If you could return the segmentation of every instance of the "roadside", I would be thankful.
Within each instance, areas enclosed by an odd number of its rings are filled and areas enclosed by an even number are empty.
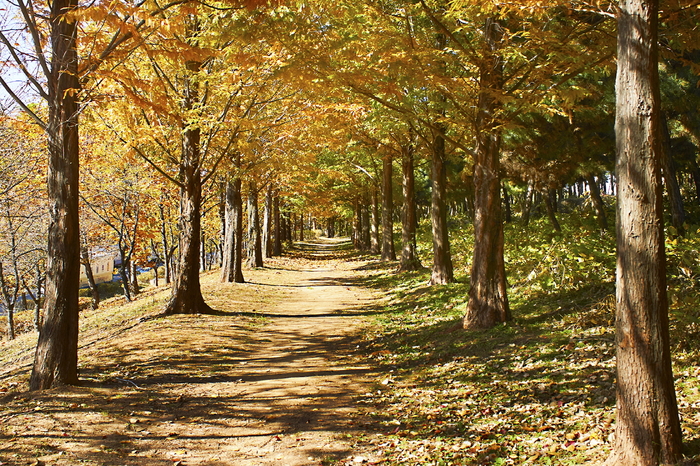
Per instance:
[[[86,333],[81,352],[81,377],[85,385],[33,394],[19,391],[26,376],[27,366],[0,379],[0,386],[9,391],[0,408],[0,460],[1,464],[102,465],[314,465],[338,462],[360,463],[364,457],[352,447],[367,434],[357,401],[379,377],[374,368],[353,357],[364,316],[375,312],[379,297],[353,284],[363,263],[349,261],[335,242],[303,245],[299,257],[273,260],[263,269],[246,271],[247,284],[221,284],[213,273],[203,278],[204,297],[221,315],[201,315],[148,319],[136,315],[126,327],[100,331],[101,338]],[[158,308],[159,296],[148,297],[151,315]],[[83,319],[104,319],[97,314],[84,314]]]

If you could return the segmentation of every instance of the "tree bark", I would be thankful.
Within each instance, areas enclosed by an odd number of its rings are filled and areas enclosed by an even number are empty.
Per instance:
[[[266,191],[264,207],[264,212],[262,232],[262,242],[261,247],[265,258],[271,258],[273,254],[272,227],[273,221],[273,195],[272,188],[268,187]]]
[[[379,227],[380,221],[379,210],[378,189],[376,185],[373,185],[371,192],[371,201],[370,246],[370,254],[380,254],[380,240]]]
[[[396,257],[393,234],[393,157],[388,153],[383,159],[383,168],[382,172],[383,176],[382,189],[382,238],[381,261],[395,261]]]
[[[257,184],[254,180],[249,182],[248,203],[248,224],[247,247],[248,265],[251,267],[263,267],[262,242],[261,237],[259,217]]]
[[[535,190],[533,181],[529,181],[527,189],[525,196],[525,201],[523,204],[523,208],[521,216],[521,221],[524,226],[528,226],[529,224],[532,209],[534,192]]]
[[[411,271],[423,269],[417,253],[416,240],[417,223],[415,191],[414,154],[415,147],[412,133],[409,136],[409,143],[403,148],[402,157],[402,185],[404,202],[402,212],[402,248],[399,269],[401,271]]]
[[[446,193],[445,140],[444,136],[446,128],[444,123],[437,122],[431,152],[431,221],[433,245],[433,263],[430,284],[446,284],[453,281],[453,268],[450,249],[449,236],[447,224],[447,216]],[[438,107],[437,112],[440,117],[444,115],[445,96],[435,91],[433,99]],[[442,34],[438,34],[436,38],[436,47],[441,50],[446,46],[446,37]]]
[[[618,252],[616,278],[617,415],[614,447],[605,465],[652,466],[662,464],[675,464],[681,460],[681,434],[672,373],[669,340],[661,178],[660,169],[662,150],[659,138],[660,99],[658,69],[658,0],[621,0],[618,14],[618,65],[616,81],[616,139],[617,149],[616,172],[618,178],[617,237]]]
[[[195,125],[190,125],[183,128],[182,144],[179,177],[180,184],[179,255],[177,275],[174,280],[171,297],[164,310],[165,315],[180,314],[204,314],[214,312],[205,302],[201,292],[200,275],[201,207],[202,188],[200,143],[201,129]],[[187,61],[186,66],[186,82],[183,106],[189,110],[194,109],[199,99],[199,93],[196,74],[201,69],[201,62]]]
[[[85,270],[86,276],[88,283],[89,288],[91,292],[92,298],[91,306],[93,310],[98,309],[100,301],[99,291],[95,282],[87,247],[84,243],[81,243],[81,263]]]
[[[553,189],[549,189],[543,196],[545,200],[545,204],[548,217],[552,226],[556,232],[562,232],[561,227],[557,219],[556,214],[556,196]]]
[[[282,230],[280,209],[279,202],[279,196],[275,195],[273,204],[274,228],[274,233],[273,256],[280,256],[282,253]]]
[[[595,210],[598,223],[602,231],[606,231],[609,226],[607,220],[604,203],[596,180],[593,174],[588,173],[585,177],[590,189],[591,199]]]
[[[54,0],[51,4],[50,18],[51,52],[51,72],[48,84],[48,125],[47,129],[49,160],[47,185],[50,204],[50,215],[48,235],[48,255],[45,307],[45,319],[38,339],[30,382],[30,390],[48,389],[56,385],[78,383],[78,296],[80,269],[79,211],[78,207],[79,165],[78,120],[78,92],[80,88],[78,77],[78,59],[76,45],[78,26],[71,14],[77,7],[77,0]]]
[[[494,91],[500,91],[502,83],[502,64],[497,50],[501,34],[500,26],[492,19],[486,19],[485,36],[488,58],[483,61],[480,72],[480,92],[477,110],[476,127],[476,145],[474,171],[475,193],[475,212],[474,227],[475,241],[471,272],[471,285],[466,313],[463,320],[463,327],[467,329],[492,327],[511,318],[506,289],[506,281],[504,257],[504,237],[500,193],[500,136],[495,116],[498,103],[494,96]]]

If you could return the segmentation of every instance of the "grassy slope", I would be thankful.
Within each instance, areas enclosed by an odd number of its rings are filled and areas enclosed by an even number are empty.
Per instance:
[[[458,283],[437,287],[427,287],[428,273],[378,275],[370,285],[390,292],[393,299],[379,319],[378,329],[367,337],[370,356],[385,367],[388,376],[379,389],[364,400],[372,409],[377,422],[383,426],[375,443],[388,459],[385,464],[447,465],[474,464],[597,464],[608,454],[614,427],[614,235],[598,233],[593,220],[573,215],[563,219],[564,234],[553,234],[547,222],[536,222],[528,228],[509,224],[506,233],[506,256],[510,299],[515,321],[490,330],[466,333],[454,329],[464,311],[468,292],[468,263],[473,238],[469,227],[456,228],[452,233]],[[700,459],[700,353],[698,292],[700,234],[693,234],[687,240],[669,241],[669,266],[674,367],[687,456],[691,464]],[[425,264],[429,264],[427,236],[421,243]]]

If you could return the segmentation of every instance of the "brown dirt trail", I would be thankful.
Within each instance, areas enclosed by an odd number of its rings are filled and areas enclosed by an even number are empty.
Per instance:
[[[362,263],[349,261],[333,242],[303,245],[297,258],[270,261],[265,269],[246,271],[247,284],[220,284],[213,273],[202,280],[205,298],[221,314],[149,318],[137,317],[126,325],[84,344],[80,355],[83,386],[33,393],[10,390],[0,410],[0,464],[93,465],[315,465],[359,460],[353,445],[366,434],[357,400],[378,377],[373,368],[353,356],[364,316],[375,311],[380,298],[355,284]],[[24,383],[26,365],[0,381],[2,385]],[[153,297],[153,309],[159,304]]]

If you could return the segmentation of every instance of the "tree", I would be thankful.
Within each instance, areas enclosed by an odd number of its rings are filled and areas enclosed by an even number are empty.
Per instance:
[[[658,69],[658,0],[622,0],[618,14],[618,68],[616,80],[616,117],[618,197],[617,218],[617,285],[616,330],[617,364],[617,419],[614,448],[605,465],[645,465],[674,464],[681,459],[681,433],[673,380],[669,340],[663,213],[660,172],[662,152],[660,137],[660,99]]]

